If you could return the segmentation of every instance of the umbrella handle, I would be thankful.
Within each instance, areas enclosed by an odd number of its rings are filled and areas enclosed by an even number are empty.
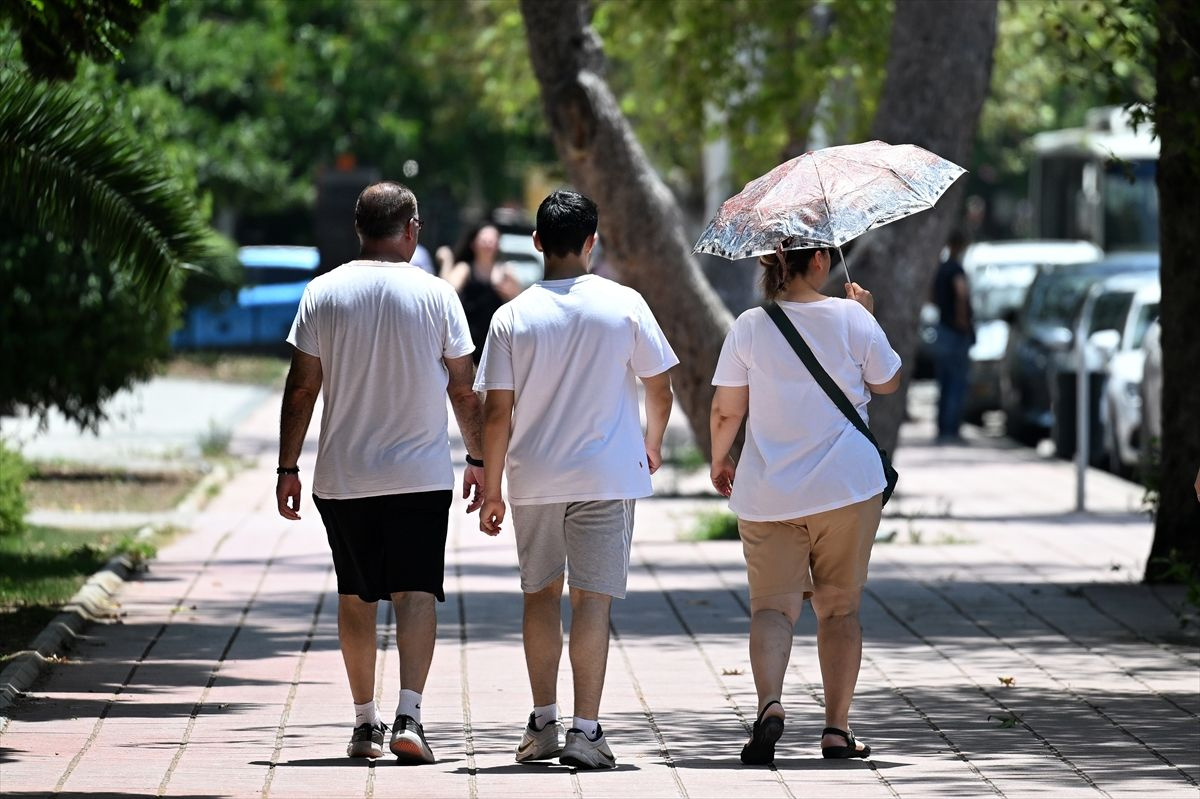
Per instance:
[[[838,246],[837,249],[844,271],[846,275],[846,282],[851,283],[853,282],[850,278],[848,267],[846,263],[840,246]]]

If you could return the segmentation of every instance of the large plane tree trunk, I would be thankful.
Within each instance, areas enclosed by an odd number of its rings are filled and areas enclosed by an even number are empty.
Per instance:
[[[676,397],[706,458],[709,451],[708,417],[712,393],[710,382],[719,352],[732,318],[702,274],[691,253],[678,203],[648,161],[603,76],[606,62],[598,36],[590,25],[590,8],[586,0],[520,0],[532,64],[555,146],[574,186],[598,204],[601,245],[623,282],[644,295],[681,361],[672,373]]]
[[[1157,6],[1156,129],[1161,145],[1157,175],[1159,197],[1162,298],[1160,316],[1163,365],[1161,465],[1155,535],[1144,577],[1150,581],[1187,579],[1182,572],[1169,568],[1173,562],[1192,569],[1192,579],[1200,579],[1200,504],[1192,487],[1200,461],[1200,332],[1195,317],[1200,304],[1200,207],[1200,113],[1196,101],[1200,70],[1200,24],[1192,0],[1161,0]]]
[[[896,0],[885,84],[872,131],[873,137],[894,144],[914,143],[963,166],[969,163],[981,109],[988,92],[997,26],[997,0],[950,2],[942,0]],[[961,179],[934,209],[867,234],[859,243],[849,261],[851,277],[874,293],[877,317],[905,364],[905,375],[911,376],[917,348],[919,310],[927,297],[940,252],[958,214],[965,179]],[[884,448],[894,449],[903,417],[908,384],[907,378],[899,392],[871,402],[871,427]]]

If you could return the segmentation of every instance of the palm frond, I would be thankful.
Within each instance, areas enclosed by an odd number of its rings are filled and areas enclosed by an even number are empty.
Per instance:
[[[102,106],[64,87],[34,82],[19,73],[0,71],[0,211],[30,230],[43,231],[91,246],[98,254],[128,267],[143,291],[154,291],[162,287],[171,270],[184,262],[203,259],[208,253],[209,232],[193,199],[166,170],[153,152],[125,131],[111,124]]]

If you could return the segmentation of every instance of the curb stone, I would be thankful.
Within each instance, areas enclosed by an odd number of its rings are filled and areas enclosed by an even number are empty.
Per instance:
[[[115,595],[130,576],[147,570],[148,563],[137,563],[126,554],[113,556],[98,572],[94,573],[32,642],[30,648],[17,653],[0,674],[0,714],[4,714],[14,701],[26,692],[49,665],[60,661],[62,654],[69,649],[92,621],[115,618],[117,605]],[[200,480],[177,505],[175,512],[195,512],[204,505],[211,487],[223,484],[233,473],[227,466],[218,465]],[[140,541],[154,534],[154,526],[148,524],[135,535]],[[0,730],[8,720],[0,715]]]
[[[68,649],[92,621],[114,617],[117,606],[114,595],[129,576],[141,570],[126,554],[112,557],[102,569],[91,576],[60,612],[32,642],[29,649],[18,653],[0,674],[0,712],[4,711],[33,684],[47,665],[58,661],[62,653]]]

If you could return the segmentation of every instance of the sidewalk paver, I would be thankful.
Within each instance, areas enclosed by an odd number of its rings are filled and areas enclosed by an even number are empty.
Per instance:
[[[1071,466],[979,438],[962,448],[930,447],[928,426],[910,425],[898,461],[903,481],[881,529],[893,540],[877,545],[863,611],[865,649],[854,714],[856,730],[876,751],[870,762],[824,762],[819,755],[821,689],[812,615],[800,620],[787,688],[788,725],[774,768],[742,768],[736,759],[756,709],[746,643],[748,599],[739,543],[681,540],[697,512],[724,508],[721,499],[678,495],[639,502],[628,599],[616,604],[602,720],[619,761],[613,773],[580,773],[552,764],[516,765],[511,756],[530,706],[520,634],[521,604],[512,539],[484,537],[457,500],[452,515],[439,638],[423,711],[438,764],[414,769],[344,758],[351,718],[336,633],[336,598],[323,530],[309,502],[300,523],[286,523],[274,511],[272,458],[278,405],[268,401],[239,430],[232,447],[258,464],[235,478],[194,521],[194,530],[161,553],[149,572],[123,589],[121,622],[98,626],[0,721],[0,790],[6,796],[306,797],[310,796],[583,797],[1200,797],[1200,639],[1177,621],[1181,591],[1138,584],[1151,536],[1137,487],[1096,471],[1089,474],[1089,514],[1074,513]],[[391,617],[382,607],[377,664],[381,712],[392,715],[398,686]],[[571,687],[565,668],[559,686],[559,707],[570,713]]]

